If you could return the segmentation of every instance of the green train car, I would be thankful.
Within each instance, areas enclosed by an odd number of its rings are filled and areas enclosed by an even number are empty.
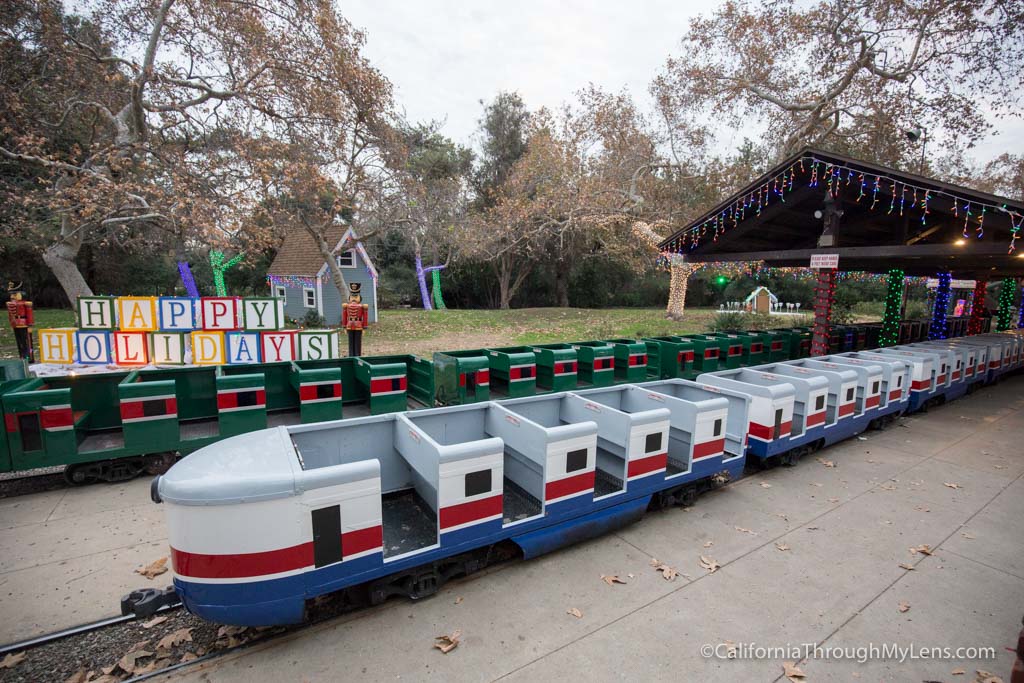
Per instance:
[[[0,444],[0,473],[63,465],[65,478],[72,484],[130,479],[144,472],[156,474],[165,470],[178,458],[222,438],[268,427],[317,422],[424,407],[485,401],[494,395],[528,395],[639,381],[648,378],[692,378],[720,361],[749,365],[804,356],[810,339],[808,330],[781,330],[768,333],[742,332],[725,335],[696,335],[593,341],[439,352],[428,360],[411,354],[258,364],[68,372],[62,375],[31,377],[20,361],[0,361],[0,396],[5,428]]]

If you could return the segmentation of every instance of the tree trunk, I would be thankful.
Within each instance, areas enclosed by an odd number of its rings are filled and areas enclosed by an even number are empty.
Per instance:
[[[344,274],[331,250],[323,236],[323,231],[307,224],[306,229],[313,238],[324,261],[331,273],[333,283],[338,291],[341,303],[348,302],[348,289]]]
[[[510,272],[509,265],[504,256],[499,260],[498,267],[499,291],[499,308],[507,311],[510,307]]]
[[[555,279],[556,306],[565,308],[569,307],[569,290],[568,271],[564,263],[558,263],[556,268]]]
[[[78,252],[79,248],[64,242],[58,242],[45,250],[42,255],[44,261],[57,279],[73,307],[74,307],[79,296],[91,296],[93,292],[82,275],[75,260]]]

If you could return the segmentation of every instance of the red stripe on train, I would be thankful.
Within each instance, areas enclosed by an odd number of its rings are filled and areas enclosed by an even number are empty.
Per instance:
[[[247,578],[293,571],[312,566],[314,562],[313,542],[309,542],[285,548],[262,552],[230,554],[214,554],[192,553],[171,547],[172,565],[176,573],[187,578]],[[341,534],[343,558],[382,547],[382,528],[380,525]]]
[[[586,472],[554,481],[548,482],[545,487],[545,499],[548,501],[587,491],[593,491],[595,483],[595,472],[592,470]]]
[[[467,502],[446,507],[440,510],[440,527],[442,531],[450,527],[459,526],[477,520],[501,514],[503,509],[501,494],[475,501]]]
[[[764,440],[771,440],[774,438],[781,438],[789,436],[791,432],[791,421],[780,423],[779,432],[776,436],[774,427],[770,426],[761,425],[757,423],[750,422],[748,426],[748,435]]]
[[[914,380],[911,385],[911,390],[916,391],[926,390],[931,388],[931,380]]]
[[[868,409],[874,408],[880,405],[880,398],[879,394],[874,396],[870,396],[865,399],[865,408]]]
[[[373,394],[396,391],[407,391],[407,380],[405,376],[391,378],[383,378],[379,379],[371,378],[370,385],[370,393]],[[337,395],[340,397],[340,390]]]
[[[808,428],[824,423],[826,419],[826,411],[821,411],[807,416],[805,423]]]
[[[724,451],[725,439],[724,438],[716,440],[695,444],[693,448],[693,460],[720,454]]]
[[[855,407],[853,402],[839,405],[838,413],[839,417],[844,417],[853,414]]]
[[[902,391],[898,389],[890,392],[889,395],[889,400],[892,401],[900,400]]]
[[[73,424],[73,417],[71,407],[49,410],[40,410],[40,424],[43,429],[69,426]]]
[[[637,476],[650,474],[667,468],[667,452],[644,457],[629,461],[626,475],[630,478]]]

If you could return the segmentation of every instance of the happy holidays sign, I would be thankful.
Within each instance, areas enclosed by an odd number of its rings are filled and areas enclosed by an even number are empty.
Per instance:
[[[122,297],[88,296],[79,298],[77,304],[78,328],[43,329],[39,331],[39,352],[42,363],[133,366],[194,364],[199,365],[245,364],[338,358],[338,332],[329,330],[285,330],[284,299],[264,297]]]

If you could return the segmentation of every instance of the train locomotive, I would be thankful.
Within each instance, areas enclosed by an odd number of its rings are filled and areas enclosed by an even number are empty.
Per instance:
[[[650,508],[676,503],[689,504],[700,493],[742,476],[746,466],[794,463],[804,455],[910,413],[958,397],[1024,365],[1024,330],[700,373],[695,380],[663,379],[303,425],[281,426],[231,437],[197,450],[153,481],[152,498],[165,508],[176,592],[190,612],[216,623],[259,626],[301,622],[311,599],[360,585],[374,604],[396,594],[416,599],[432,594],[446,579],[478,570],[510,546],[529,558],[637,521]]]

